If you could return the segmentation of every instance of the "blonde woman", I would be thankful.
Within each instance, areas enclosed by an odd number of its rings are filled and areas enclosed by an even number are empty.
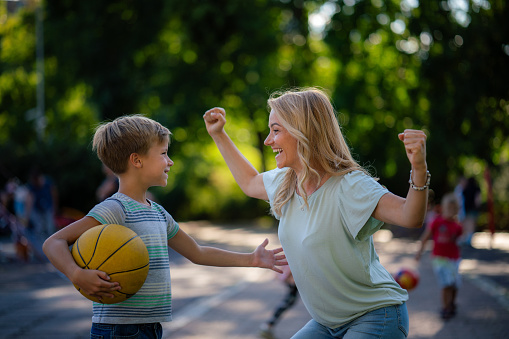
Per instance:
[[[274,94],[267,100],[270,109],[269,122],[270,131],[264,143],[276,153],[276,169],[260,174],[239,151],[225,131],[226,114],[223,108],[212,108],[204,114],[205,124],[238,184],[247,196],[270,201],[271,212],[279,221],[279,237],[302,299],[313,319],[292,337],[296,339],[314,338],[405,338],[409,332],[408,315],[405,303],[408,298],[407,292],[399,286],[381,264],[374,249],[372,235],[385,223],[411,228],[421,227],[425,216],[430,175],[426,163],[426,134],[417,130],[406,130],[397,136],[403,143],[411,166],[410,185],[406,198],[394,195],[368,175],[353,158],[343,137],[332,105],[327,95],[319,89],[311,88]]]

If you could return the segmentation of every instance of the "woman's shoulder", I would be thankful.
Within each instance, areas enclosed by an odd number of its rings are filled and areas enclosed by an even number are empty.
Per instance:
[[[282,168],[275,167],[277,168],[275,168],[271,170],[266,171],[268,172],[264,172],[264,174],[275,174],[273,175],[283,174],[287,172],[290,168],[286,167]]]
[[[365,172],[361,170],[354,170],[344,174],[335,176],[333,177],[336,181],[342,185],[353,185],[357,183],[366,182],[370,182],[374,181],[377,182],[372,177]]]
[[[284,176],[289,169],[290,168],[284,167],[286,168],[277,168],[267,171],[263,173],[263,180],[265,184],[270,184],[272,183],[281,181]]]
[[[388,190],[371,176],[365,172],[361,170],[354,170],[342,175],[336,176],[332,178],[334,181],[334,186],[338,189],[340,193],[351,193],[352,191],[367,192],[372,192],[379,189]]]

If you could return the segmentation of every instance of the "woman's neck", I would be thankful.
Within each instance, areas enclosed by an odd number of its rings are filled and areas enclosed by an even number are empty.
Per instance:
[[[331,175],[328,173],[324,171],[317,171],[319,175],[319,178],[315,177],[317,176],[311,174],[309,178],[303,183],[303,187],[306,192],[308,196],[310,195],[319,189],[327,180]]]

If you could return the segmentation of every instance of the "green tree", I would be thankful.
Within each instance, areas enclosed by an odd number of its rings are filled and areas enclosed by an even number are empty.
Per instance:
[[[319,86],[331,93],[345,135],[356,157],[397,194],[406,194],[409,164],[396,134],[407,128],[423,128],[429,132],[428,151],[433,187],[439,192],[451,189],[457,173],[480,174],[485,166],[493,167],[493,177],[504,177],[502,171],[509,158],[507,63],[509,53],[507,7],[503,0],[421,2],[406,0],[370,0],[304,1],[300,0],[198,1],[83,1],[44,2],[45,100],[46,133],[39,139],[36,132],[33,109],[36,105],[36,48],[34,3],[0,2],[0,150],[10,161],[0,163],[2,182],[14,174],[24,178],[32,165],[38,163],[56,179],[66,204],[86,211],[95,203],[94,191],[102,178],[100,163],[91,151],[90,141],[97,123],[126,114],[144,113],[169,127],[173,133],[170,155],[175,162],[167,187],[153,190],[157,197],[178,219],[255,217],[266,214],[267,203],[246,198],[237,186],[204,127],[202,116],[205,110],[215,106],[226,107],[228,114],[227,131],[260,171],[274,167],[273,154],[262,144],[268,132],[266,99],[275,90],[298,86]]]
[[[460,155],[473,156],[483,160],[489,165],[507,161],[505,154],[508,133],[507,104],[509,86],[505,80],[509,71],[507,64],[508,51],[507,42],[508,25],[506,20],[508,9],[504,1],[426,2],[373,0],[369,1],[350,1],[326,2],[324,6],[334,6],[333,15],[324,33],[324,40],[330,48],[331,57],[337,60],[338,65],[336,85],[333,96],[338,109],[342,114],[347,135],[360,159],[366,161],[374,160],[373,165],[385,179],[400,178],[399,170],[407,167],[395,134],[405,128],[423,128],[429,131],[429,161],[439,185],[446,189],[449,184],[447,171],[459,171]]]
[[[22,174],[22,165],[34,156],[44,162],[46,170],[55,174],[66,202],[87,209],[93,202],[91,191],[100,181],[100,164],[90,152],[90,140],[96,123],[130,113],[144,113],[170,127],[174,134],[171,152],[176,164],[167,189],[155,190],[158,198],[171,206],[177,216],[186,218],[221,217],[225,208],[232,212],[246,210],[241,214],[246,217],[267,208],[263,202],[254,203],[242,195],[216,153],[202,121],[203,111],[214,106],[223,106],[229,110],[229,128],[233,138],[238,138],[243,147],[260,169],[266,168],[262,147],[267,128],[265,102],[268,92],[289,83],[289,79],[305,73],[305,68],[290,70],[287,56],[280,58],[282,35],[298,31],[288,13],[300,12],[292,5],[275,1],[217,2],[189,1],[159,1],[148,3],[119,0],[105,3],[98,1],[79,3],[66,1],[44,3],[46,112],[46,134],[40,142],[36,139],[33,126],[26,129],[24,114],[17,114],[21,119],[14,121],[7,102],[1,118],[13,124],[1,126],[10,132],[25,127],[16,140],[6,134],[5,139],[18,147],[15,164],[10,164],[8,172]],[[26,7],[9,16],[9,20],[17,20],[32,40],[16,39],[15,45],[28,51],[26,71],[35,74],[35,37],[33,8]],[[291,62],[299,65],[298,47],[302,46],[300,42],[283,48],[293,52]],[[23,83],[32,92],[24,91],[24,95],[30,96],[33,103],[29,107],[35,106],[35,84]],[[14,31],[6,31],[2,37],[3,41],[14,38]],[[74,184],[61,181],[73,172]],[[78,190],[88,199],[88,204],[75,196]],[[3,59],[4,66],[13,67],[10,59]],[[31,143],[35,146],[31,150],[25,146]],[[14,85],[6,93],[15,91]],[[214,200],[219,207],[209,203]]]

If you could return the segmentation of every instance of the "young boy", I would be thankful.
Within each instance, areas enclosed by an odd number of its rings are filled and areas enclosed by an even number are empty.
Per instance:
[[[442,199],[441,206],[442,210],[441,215],[438,215],[431,224],[424,232],[421,238],[421,246],[416,255],[416,260],[419,260],[428,240],[433,238],[432,261],[433,268],[439,284],[442,290],[442,301],[441,318],[448,319],[454,316],[456,311],[455,301],[458,288],[460,284],[459,266],[460,260],[460,250],[458,245],[458,241],[462,233],[462,226],[456,221],[459,210],[459,203],[454,193],[448,193]]]
[[[277,272],[282,271],[275,266],[287,264],[282,249],[266,250],[267,239],[250,254],[232,252],[216,248],[198,245],[190,236],[183,231],[168,212],[161,206],[146,198],[148,188],[152,186],[166,186],[169,172],[174,163],[167,155],[170,131],[155,121],[139,115],[124,116],[97,128],[93,141],[93,147],[101,161],[119,177],[119,188],[117,193],[97,205],[83,218],[60,230],[45,241],[43,249],[52,264],[89,295],[104,299],[113,297],[111,292],[122,289],[118,282],[111,281],[109,276],[103,271],[81,269],[73,260],[69,248],[81,234],[92,227],[102,224],[118,224],[126,226],[138,234],[147,246],[150,258],[150,269],[143,287],[131,299],[115,304],[93,303],[93,312],[91,337],[103,335],[120,336],[129,336],[141,332],[148,338],[162,338],[162,329],[160,322],[171,321],[171,294],[170,271],[167,245],[194,263],[212,266],[236,266],[269,268]]]

